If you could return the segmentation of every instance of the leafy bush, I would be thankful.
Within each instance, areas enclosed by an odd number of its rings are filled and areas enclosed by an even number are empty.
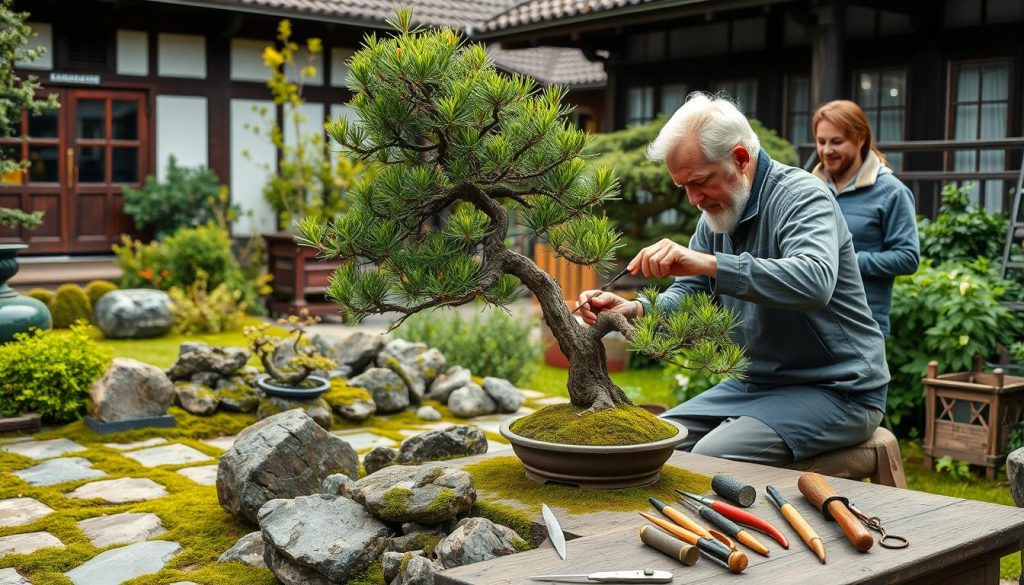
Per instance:
[[[442,313],[436,310],[417,314],[408,319],[399,329],[398,336],[413,342],[422,342],[441,351],[446,357],[449,365],[460,365],[468,369],[475,375],[500,377],[518,385],[529,379],[538,363],[542,352],[539,342],[531,340],[532,320],[512,316],[497,308],[486,308],[469,319],[464,319],[458,312]]]
[[[16,228],[21,227],[30,230],[34,229],[42,224],[44,211],[36,211],[31,213],[27,213],[19,209],[11,208],[0,208],[0,226],[4,226]],[[0,159],[0,163],[8,162]]]
[[[171,311],[174,318],[173,333],[180,334],[218,333],[241,329],[245,314],[245,302],[241,301],[241,292],[230,288],[222,283],[210,291],[208,287],[208,278],[205,272],[200,269],[194,282],[186,288],[172,287],[168,292],[173,304]]]
[[[974,204],[966,191],[952,184],[943,186],[940,211],[934,222],[923,218],[919,223],[921,257],[930,258],[936,265],[947,262],[969,262],[978,258],[995,259],[1002,255],[1009,222],[1005,214],[994,214]]]
[[[89,299],[92,306],[94,307],[101,298],[108,293],[118,289],[117,285],[109,281],[103,280],[95,280],[88,283],[85,288],[85,292]]]
[[[35,412],[52,421],[59,422],[74,420],[85,410],[90,386],[100,377],[111,359],[111,352],[94,341],[83,326],[74,326],[68,331],[35,331],[28,333],[16,334],[14,342],[0,346],[0,372],[4,373],[0,382],[0,416],[10,416],[18,413]]]
[[[216,219],[220,206],[226,205],[219,196],[220,192],[219,179],[213,171],[205,167],[191,168],[178,166],[176,159],[172,154],[168,163],[166,182],[160,183],[155,176],[148,176],[141,190],[124,187],[124,212],[134,220],[135,226],[138,230],[154,225],[156,238],[161,238],[176,232],[179,228],[197,226]]]
[[[999,304],[1013,283],[999,277],[998,268],[984,259],[961,266],[932,267],[930,260],[924,260],[916,274],[898,277],[894,287],[891,317],[892,334],[888,341],[888,358],[892,379],[888,389],[887,415],[892,425],[919,423],[923,398],[922,378],[930,360],[937,360],[942,372],[969,371],[975,354],[987,359],[995,357],[998,345],[1006,343],[1021,333],[1022,317]],[[913,414],[912,421],[903,420]]]
[[[948,474],[954,480],[959,481],[971,479],[970,464],[966,461],[954,460],[951,456],[947,455],[935,460],[935,464],[934,468],[936,472]]]
[[[664,370],[664,377],[673,386],[676,403],[682,403],[698,395],[725,380],[726,376],[716,374],[688,367],[684,367],[678,364],[669,363]]]
[[[80,321],[86,323],[92,322],[92,307],[89,298],[81,287],[73,284],[67,284],[58,287],[49,306],[53,321],[53,328],[68,328]]]
[[[25,295],[29,297],[34,298],[42,302],[49,307],[52,301],[54,295],[53,291],[41,288],[35,288],[28,291]]]

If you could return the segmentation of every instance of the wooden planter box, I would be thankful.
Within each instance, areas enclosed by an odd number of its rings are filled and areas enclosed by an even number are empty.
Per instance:
[[[336,305],[324,297],[330,277],[340,264],[338,261],[325,261],[316,258],[315,250],[295,244],[293,233],[280,232],[263,235],[267,249],[268,273],[274,277],[271,284],[273,291],[267,302],[268,309],[272,315],[287,314],[296,314],[304,308],[313,315],[337,314],[338,310]]]
[[[973,371],[938,375],[938,364],[934,361],[929,363],[927,375],[923,380],[926,391],[926,434],[923,448],[925,465],[931,469],[935,458],[948,455],[954,458],[985,467],[988,479],[994,479],[997,471],[1005,461],[1007,440],[1010,433],[1024,417],[1024,378],[1006,375],[999,367],[990,373],[981,371],[981,359],[975,359]]]

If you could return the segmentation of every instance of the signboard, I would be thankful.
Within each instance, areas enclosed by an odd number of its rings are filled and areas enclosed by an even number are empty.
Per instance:
[[[96,74],[62,73],[64,72],[51,72],[49,75],[49,82],[53,83],[64,84],[89,85],[99,85],[101,81],[100,75]]]

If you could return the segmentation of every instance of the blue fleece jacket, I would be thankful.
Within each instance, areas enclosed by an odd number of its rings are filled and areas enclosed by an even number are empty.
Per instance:
[[[895,177],[890,169],[882,164],[874,152],[870,152],[857,174],[843,190],[837,193],[835,185],[819,163],[813,174],[824,181],[835,196],[853,236],[853,241],[869,307],[883,334],[888,337],[890,330],[890,313],[894,280],[897,275],[913,274],[919,266],[919,243],[915,213],[914,196],[910,189]]]

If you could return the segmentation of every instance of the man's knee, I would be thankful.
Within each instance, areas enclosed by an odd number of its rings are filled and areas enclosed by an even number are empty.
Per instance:
[[[792,453],[781,437],[765,424],[749,417],[740,417],[739,419],[729,420],[698,440],[692,449],[693,453],[714,457],[740,461],[746,461],[769,465],[783,465],[793,461]]]

